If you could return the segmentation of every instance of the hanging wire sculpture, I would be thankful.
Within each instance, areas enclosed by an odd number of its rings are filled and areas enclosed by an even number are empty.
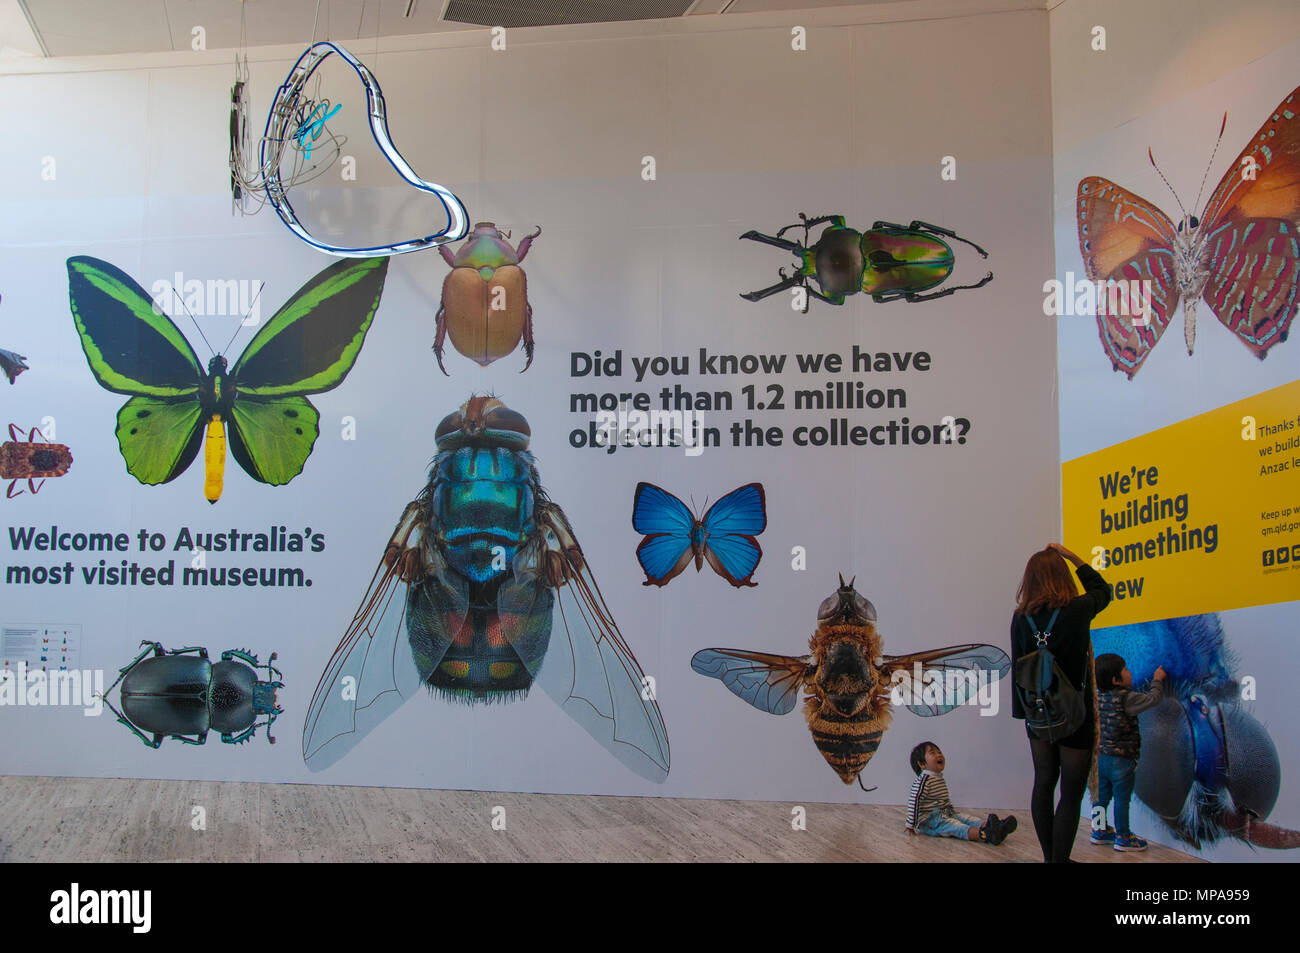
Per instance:
[[[252,157],[254,142],[249,133],[248,114],[250,109],[245,29],[241,15],[241,51],[236,60],[236,76],[231,92],[230,139],[231,192],[234,208],[253,215],[269,202],[287,227],[305,243],[339,257],[376,257],[407,253],[460,240],[469,233],[468,214],[458,197],[441,185],[418,176],[393,143],[388,129],[386,104],[380,85],[371,71],[346,49],[329,41],[314,42],[300,56],[277,91],[269,111],[262,136],[256,143],[257,160]],[[289,198],[291,190],[324,174],[341,158],[341,150],[347,139],[330,130],[327,121],[343,107],[322,95],[319,68],[329,57],[336,55],[355,71],[366,91],[368,123],[376,145],[397,174],[410,185],[437,198],[446,214],[446,226],[438,231],[385,244],[365,245],[336,245],[313,236],[299,218]]]

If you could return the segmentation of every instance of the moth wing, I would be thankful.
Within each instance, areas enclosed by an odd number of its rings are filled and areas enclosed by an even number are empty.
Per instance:
[[[973,673],[984,671],[992,675],[994,684],[1007,676],[1011,667],[1010,658],[1001,648],[987,644],[964,644],[898,656],[884,656],[881,664],[882,672],[888,681],[896,671],[911,671],[916,663],[920,663],[924,675],[933,671],[945,687],[945,692],[952,704],[914,704],[905,706],[915,714],[926,717],[946,714],[963,704],[978,688],[978,679]],[[922,689],[913,687],[918,692]]]
[[[788,714],[795,706],[800,688],[810,673],[811,656],[794,657],[726,648],[708,648],[695,653],[691,662],[692,669],[700,674],[719,679],[734,694],[760,710],[775,714]]]

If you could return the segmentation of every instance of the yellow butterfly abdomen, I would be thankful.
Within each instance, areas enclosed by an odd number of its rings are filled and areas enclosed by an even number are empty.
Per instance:
[[[207,427],[205,443],[205,473],[204,494],[209,503],[214,503],[222,496],[226,443],[224,424],[219,413],[213,413]]]

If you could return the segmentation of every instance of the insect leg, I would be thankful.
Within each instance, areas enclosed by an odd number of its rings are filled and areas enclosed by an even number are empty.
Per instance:
[[[746,239],[770,245],[790,251],[797,256],[801,256],[804,248],[800,243],[778,237],[764,235],[755,230],[750,230],[738,237],[741,241]],[[801,226],[787,226],[787,228]]]
[[[19,481],[18,479],[13,479],[10,484],[6,494],[7,498],[11,499],[25,491],[19,490],[16,494],[14,491]]]
[[[927,231],[960,241],[969,245],[974,248],[980,253],[982,257],[988,257],[987,252],[979,246],[972,242],[961,237],[951,230],[918,220],[914,220],[909,227],[913,230]]]
[[[783,277],[782,281],[767,288],[747,293],[740,293],[740,297],[750,301],[758,301],[792,287],[803,284],[805,278],[798,272],[786,277],[783,270],[779,272]]]
[[[446,325],[446,315],[445,306],[440,305],[436,318],[436,334],[433,348],[439,366],[445,376],[449,376],[443,363],[442,354],[447,330]],[[445,250],[446,246],[440,246],[440,250]]]
[[[521,241],[517,249],[517,261],[522,262],[528,251],[534,238],[540,235],[542,230],[539,224],[534,232],[526,236]]]
[[[533,361],[535,343],[533,325],[533,309],[531,304],[526,304],[526,318],[523,336],[524,346],[527,359],[525,366],[520,373],[526,371]]]

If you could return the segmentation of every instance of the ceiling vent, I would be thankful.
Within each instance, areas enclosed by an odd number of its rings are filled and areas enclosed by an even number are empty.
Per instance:
[[[523,27],[672,18],[684,16],[694,0],[451,0],[444,15],[443,20],[487,26]]]

